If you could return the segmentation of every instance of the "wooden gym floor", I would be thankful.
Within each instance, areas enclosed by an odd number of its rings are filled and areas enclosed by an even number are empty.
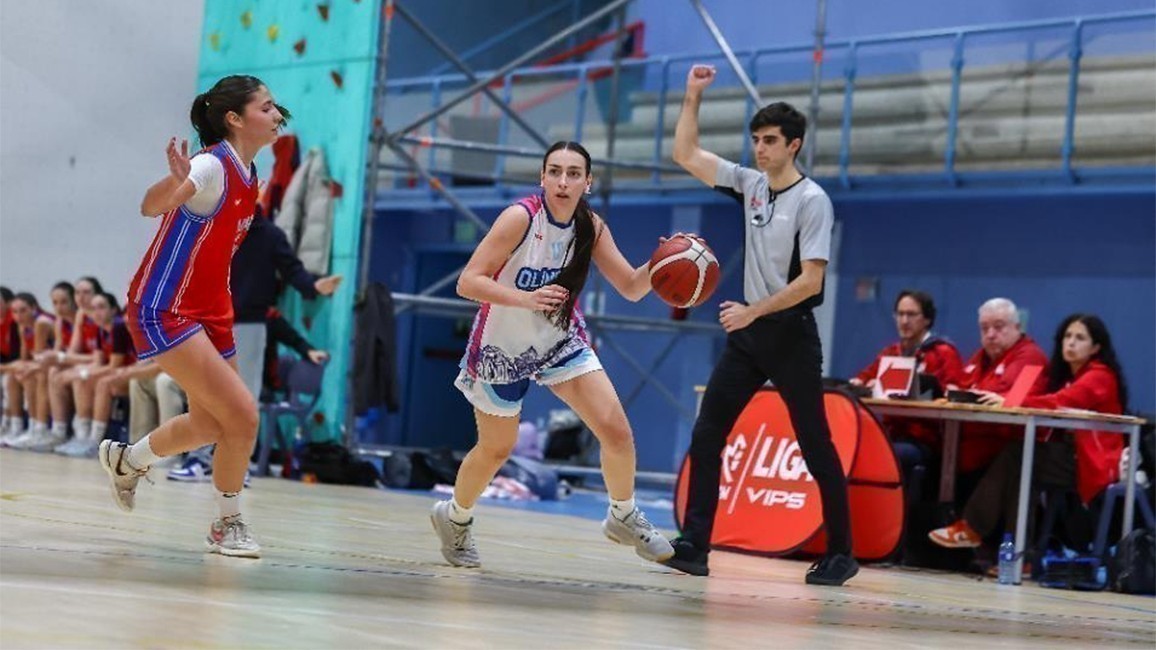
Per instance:
[[[245,512],[266,555],[258,561],[204,555],[200,542],[215,511],[210,487],[166,482],[162,470],[153,471],[156,485],[141,483],[136,513],[124,514],[113,506],[104,474],[95,462],[4,449],[0,453],[0,648],[741,648],[1062,647],[1152,646],[1156,639],[1156,601],[1149,598],[998,585],[966,576],[868,567],[844,588],[818,588],[802,584],[806,563],[714,553],[710,579],[678,575],[636,558],[630,549],[608,543],[590,519],[481,505],[477,533],[486,568],[464,571],[444,565],[426,515],[432,496],[258,478],[246,495]]]

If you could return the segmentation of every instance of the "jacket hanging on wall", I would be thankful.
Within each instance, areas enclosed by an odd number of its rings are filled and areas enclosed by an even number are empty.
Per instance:
[[[281,208],[275,219],[277,226],[284,230],[307,271],[319,275],[328,275],[331,247],[334,204],[333,180],[329,176],[324,154],[321,148],[315,147],[310,149],[286,189]]]
[[[393,303],[390,289],[380,282],[373,282],[367,287],[364,299],[355,309],[356,332],[354,341],[353,384],[354,413],[361,415],[371,407],[384,405],[390,413],[399,409],[399,387],[397,377],[396,344],[396,328]]]

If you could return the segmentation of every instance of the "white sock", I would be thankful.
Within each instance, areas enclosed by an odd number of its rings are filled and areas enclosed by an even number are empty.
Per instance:
[[[6,415],[0,416],[0,431],[8,432],[12,418],[10,415],[4,414]]]
[[[18,416],[12,416],[9,422],[8,432],[12,434],[19,434],[24,431],[22,418]]]
[[[240,500],[241,492],[223,492],[218,490],[216,498],[220,513],[220,519],[226,519],[240,515]]]
[[[77,416],[73,418],[72,425],[75,437],[78,439],[84,440],[88,439],[91,428],[92,421],[88,418],[81,418]]]
[[[52,434],[57,437],[62,438],[67,437],[67,431],[68,427],[67,422],[54,420],[52,427]]]
[[[107,422],[91,422],[90,439],[98,442],[104,439],[105,434],[107,430]]]
[[[470,523],[473,518],[473,508],[465,508],[458,504],[454,498],[450,499],[449,519],[456,523],[465,525]]]
[[[150,440],[151,434],[144,437],[129,448],[128,462],[133,468],[140,469],[146,469],[156,462],[160,461],[162,457],[155,454],[151,449]],[[93,429],[95,433],[96,425],[103,423],[94,423]]]
[[[35,419],[30,419],[30,429],[34,431],[41,431],[46,429],[46,423]]]
[[[620,501],[612,499],[610,499],[610,508],[613,515],[620,520],[624,520],[628,516],[635,510],[635,500],[632,495],[629,499]]]

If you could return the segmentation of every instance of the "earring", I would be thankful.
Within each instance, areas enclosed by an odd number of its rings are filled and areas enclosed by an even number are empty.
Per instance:
[[[591,186],[589,185],[587,185],[584,193],[588,195],[591,194]]]

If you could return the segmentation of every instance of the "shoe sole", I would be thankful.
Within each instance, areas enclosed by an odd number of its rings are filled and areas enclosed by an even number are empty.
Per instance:
[[[949,540],[936,536],[932,533],[928,533],[928,537],[930,541],[943,548],[950,549],[972,549],[980,547],[982,543],[962,543]]]
[[[219,554],[223,556],[230,557],[257,559],[261,558],[261,553],[260,549],[254,550],[238,550],[228,549],[206,539],[206,550],[208,553]]]
[[[685,563],[673,557],[662,562],[663,565],[689,575],[704,577],[709,576],[709,567],[704,567],[700,565],[696,564]]]
[[[848,575],[839,580],[822,578],[812,578],[809,574],[805,579],[806,584],[821,586],[841,586],[846,582],[855,577],[859,572],[859,567],[857,564],[853,571]]]
[[[117,475],[111,464],[109,457],[109,451],[112,445],[111,441],[106,440],[101,442],[97,454],[100,464],[104,468],[110,479],[110,488],[114,501],[120,510],[127,512],[132,512],[132,506],[122,502],[119,496],[119,491],[116,484]]]
[[[435,515],[432,511],[429,518],[436,535],[443,546],[440,550],[445,560],[453,566],[463,568],[480,568],[481,563],[464,563],[455,559],[447,553],[444,547],[449,545],[442,537],[441,531],[436,520]]]
[[[669,559],[674,557],[675,553],[672,546],[669,554],[657,555],[650,553],[647,549],[638,546],[633,543],[633,539],[625,540],[618,538],[609,528],[604,520],[602,524],[602,532],[607,539],[616,544],[628,546],[633,546],[637,555],[643,559],[654,562],[662,563]]]

